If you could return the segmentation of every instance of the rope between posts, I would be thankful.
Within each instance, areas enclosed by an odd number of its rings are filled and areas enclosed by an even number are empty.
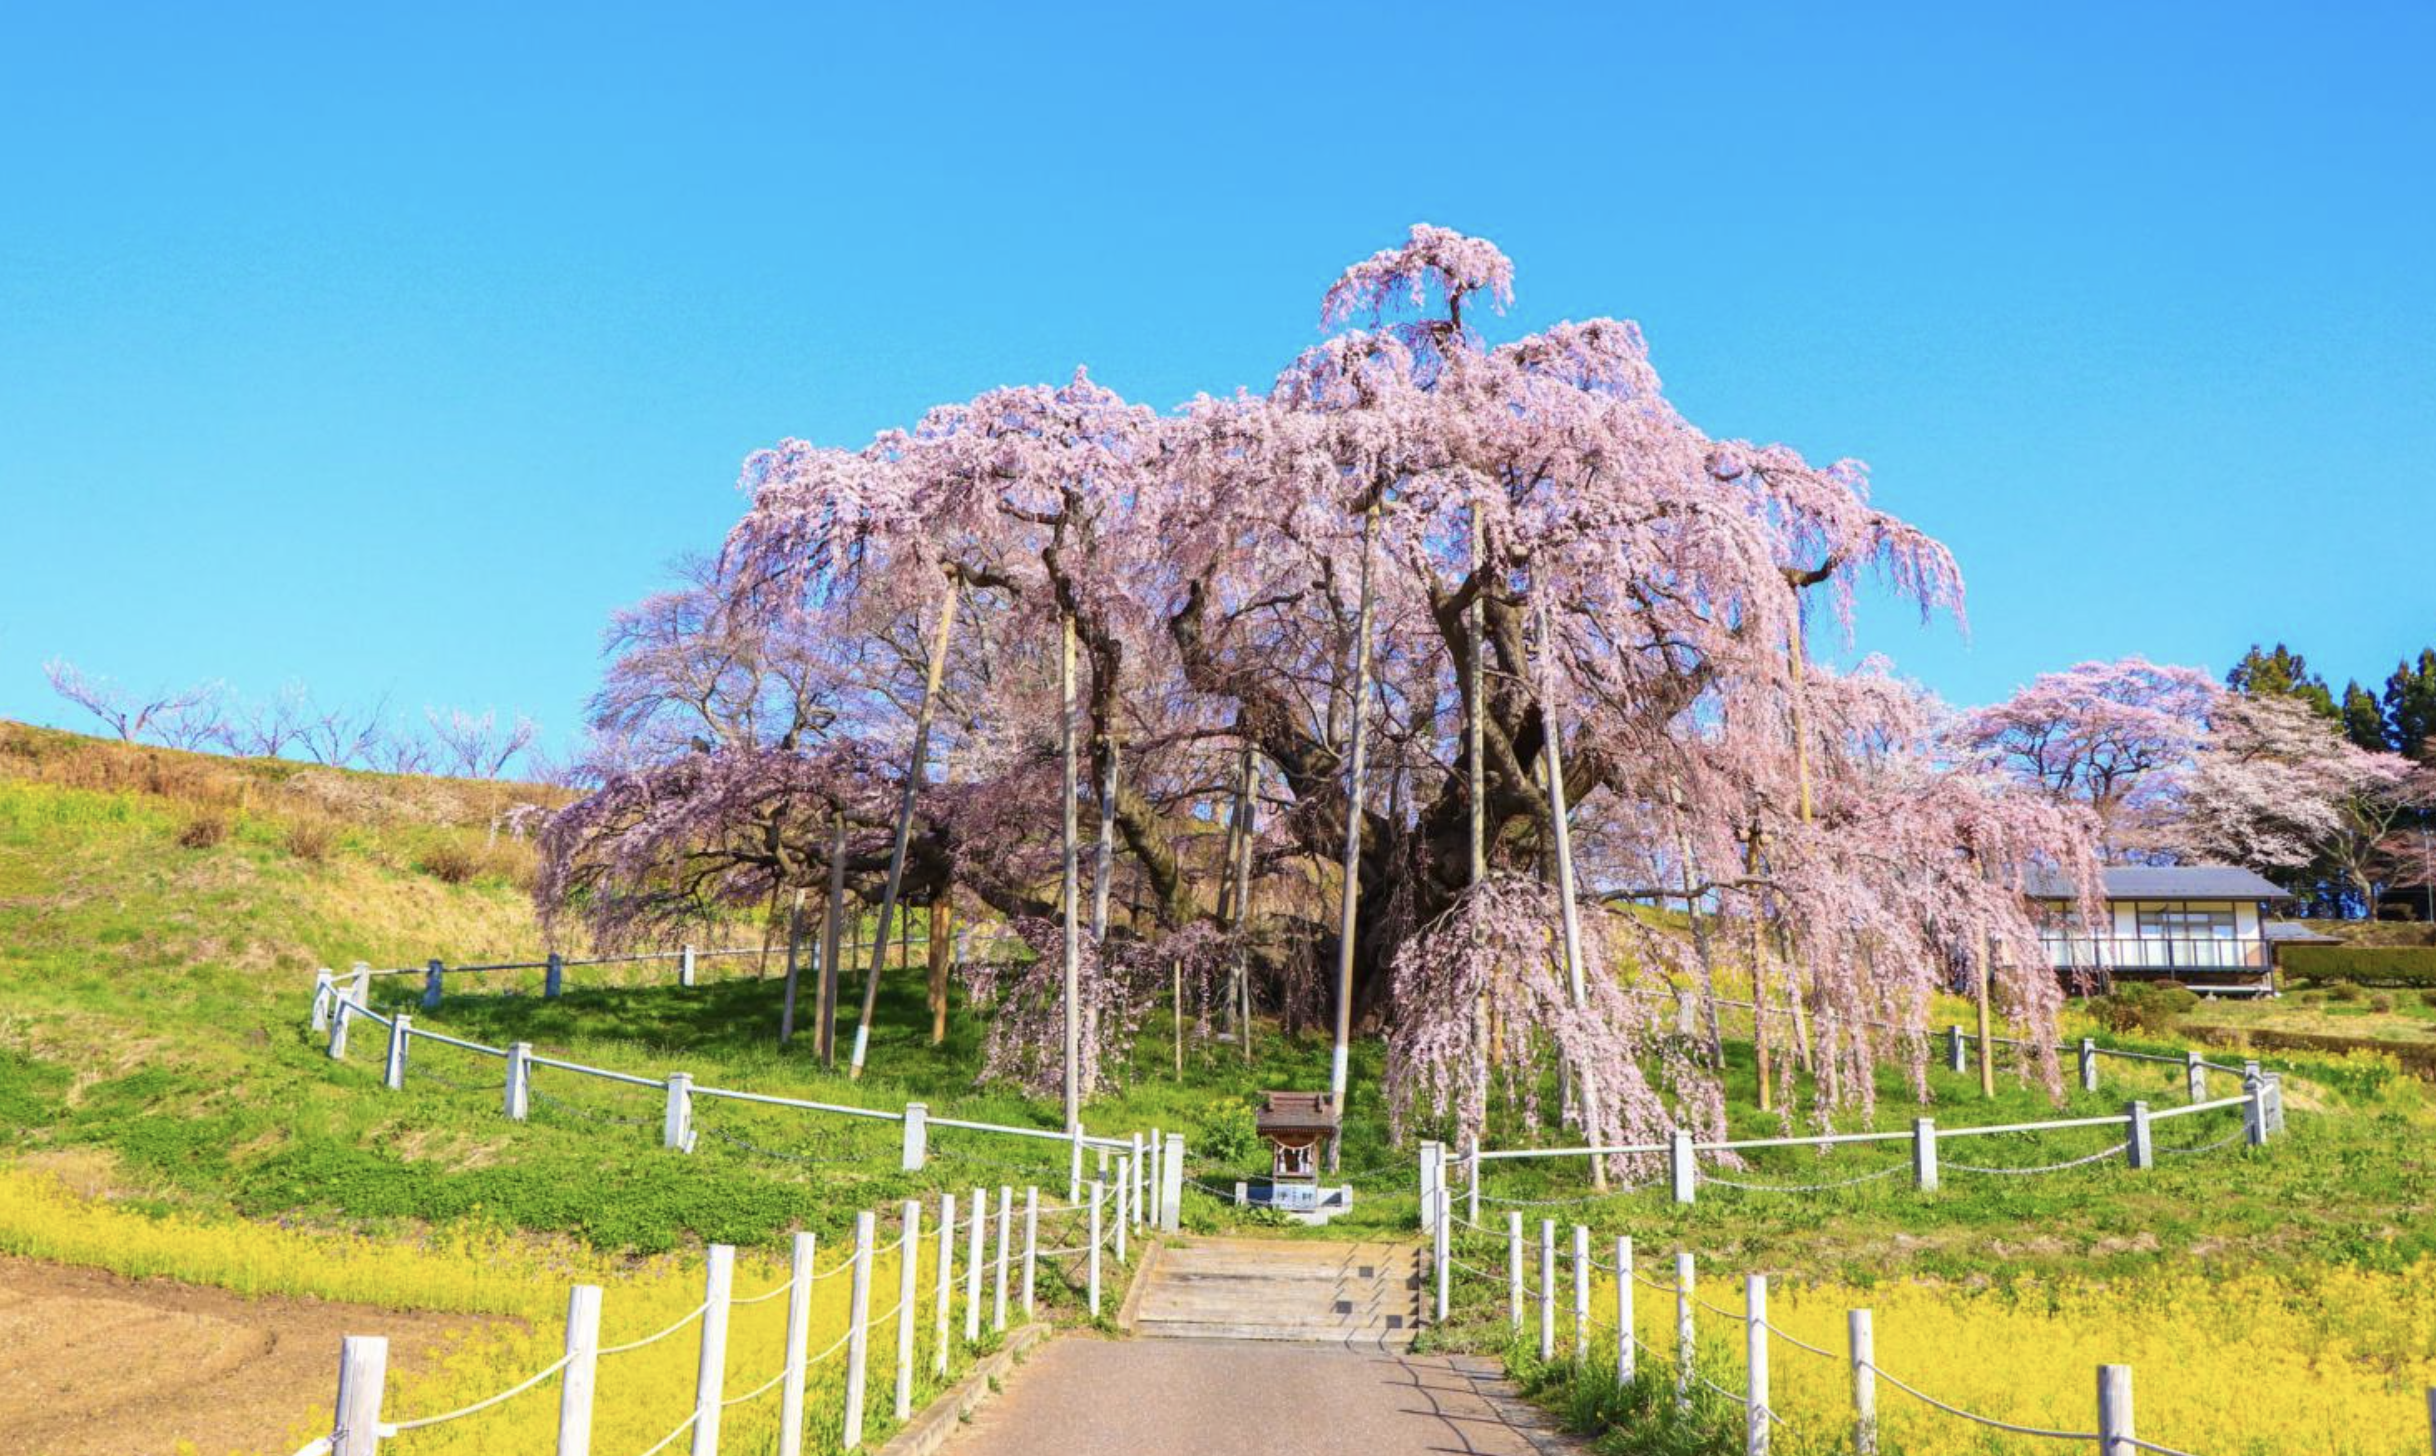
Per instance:
[[[1740,1182],[1711,1175],[1703,1175],[1701,1181],[1746,1191],[1779,1192],[1795,1193],[1825,1191],[1854,1186],[1893,1176],[1906,1170],[1905,1165],[1898,1163],[1879,1170],[1845,1179],[1827,1182],[1800,1184],[1772,1184]]]
[[[640,1454],[640,1456],[655,1456],[670,1445],[678,1436],[683,1434],[695,1424],[699,1417],[699,1411],[690,1414],[675,1428]]]
[[[1870,1362],[1862,1362],[1861,1366],[1900,1390],[1929,1405],[1953,1415],[2005,1432],[2042,1438],[2082,1442],[2097,1441],[2100,1433],[2066,1431],[2015,1424],[1980,1415],[1957,1407],[1929,1395]]]
[[[730,1302],[732,1306],[741,1307],[765,1302],[787,1292],[795,1282],[791,1275],[787,1280],[775,1287],[760,1294],[748,1297],[733,1297]]]
[[[2232,1133],[2207,1143],[2183,1147],[2160,1147],[2155,1150],[2160,1156],[2188,1155],[2209,1152],[2226,1146],[2239,1140],[2246,1135],[2246,1130],[2237,1130]]]
[[[673,1323],[652,1335],[630,1343],[602,1348],[596,1353],[602,1357],[623,1353],[646,1346],[675,1333],[703,1315],[709,1306],[706,1300],[683,1315]]]
[[[381,1423],[381,1433],[384,1438],[392,1437],[402,1432],[437,1425],[476,1413],[528,1391],[559,1372],[574,1358],[574,1352],[569,1352],[515,1386],[457,1410],[415,1419]]]
[[[527,1089],[529,1095],[544,1104],[596,1122],[622,1126],[645,1127],[653,1125],[658,1120],[650,1118],[628,1118],[598,1111],[561,1099],[528,1082]]]
[[[723,1409],[740,1405],[758,1398],[781,1384],[790,1372],[783,1366],[779,1372],[762,1385],[751,1391],[732,1397],[725,1398],[720,1402]]]
[[[850,1324],[847,1330],[829,1347],[820,1353],[807,1358],[804,1363],[804,1368],[808,1369],[835,1354],[845,1346],[855,1333],[854,1327]]]
[[[1763,1327],[1778,1338],[1798,1348],[1831,1360],[1843,1361],[1846,1357],[1808,1343],[1790,1334],[1771,1322],[1761,1321]]]
[[[885,1155],[878,1151],[856,1156],[833,1157],[768,1148],[742,1138],[701,1120],[697,1117],[694,1125],[725,1142],[758,1155],[812,1165],[826,1165],[867,1162]]]
[[[2021,1168],[1984,1167],[1952,1162],[1943,1163],[1944,1167],[1969,1173],[2000,1175],[2033,1175],[2065,1170],[2111,1158],[2125,1151],[2131,1145],[2127,1141],[2085,1156],[2047,1165]]]
[[[449,1089],[461,1092],[492,1091],[489,1086],[479,1086],[436,1073],[416,1060],[409,1058],[405,1069],[409,1075],[426,1079]]]
[[[2132,1436],[2118,1438],[2121,1443],[2134,1446],[2161,1456],[2191,1456],[2191,1453],[2181,1451]]]

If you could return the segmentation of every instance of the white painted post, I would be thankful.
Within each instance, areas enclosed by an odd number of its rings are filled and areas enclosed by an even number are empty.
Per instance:
[[[1934,1191],[1940,1186],[1938,1161],[1939,1153],[1935,1121],[1930,1118],[1916,1118],[1914,1125],[1914,1155],[1916,1187],[1923,1191]]]
[[[1451,1240],[1451,1208],[1448,1200],[1442,1196],[1438,1204],[1434,1226],[1433,1264],[1435,1286],[1435,1323],[1443,1324],[1448,1316],[1451,1276],[1450,1250]]]
[[[918,1198],[908,1198],[902,1203],[896,1364],[893,1415],[900,1423],[910,1416],[914,1376],[922,1204]]]
[[[553,951],[548,954],[545,972],[544,999],[558,999],[563,993],[564,958],[561,952]]]
[[[1126,1155],[1120,1153],[1117,1158],[1117,1173],[1114,1189],[1115,1256],[1120,1265],[1126,1261],[1128,1227],[1133,1217],[1132,1192],[1134,1166]]]
[[[691,1433],[690,1456],[717,1456],[718,1451],[733,1270],[734,1248],[714,1243],[707,1248],[705,1309],[700,1322],[695,1421]]]
[[[874,1214],[867,1209],[856,1216],[856,1248],[851,1269],[848,1342],[841,1447],[850,1452],[861,1448],[865,1414],[871,1281],[874,1243]],[[716,1456],[707,1450],[697,1456]]]
[[[2134,1101],[2128,1104],[2128,1126],[2127,1149],[2129,1164],[2133,1169],[2147,1169],[2153,1166],[2154,1157],[2148,1104],[2143,1101]]]
[[[355,961],[351,970],[352,985],[350,994],[353,1000],[361,1006],[369,1006],[371,971],[368,963],[363,961]]]
[[[2432,1449],[2436,1449],[2436,1387],[2430,1387],[2427,1392],[2427,1406],[2430,1424]]]
[[[2263,1081],[2254,1074],[2246,1076],[2244,1090],[2248,1100],[2243,1107],[2242,1112],[2246,1146],[2263,1146],[2267,1140],[2267,1122],[2266,1095]]]
[[[1586,1364],[1589,1356],[1590,1277],[1589,1232],[1585,1225],[1575,1224],[1572,1229],[1573,1325],[1573,1353],[1577,1364]]]
[[[967,1232],[964,1340],[969,1345],[979,1341],[981,1330],[981,1309],[985,1263],[985,1248],[989,1215],[987,1196],[983,1189],[975,1188],[970,1197]]]
[[[2098,1369],[2099,1456],[2137,1456],[2138,1448],[2132,1444],[2136,1437],[2133,1405],[2132,1368],[2125,1365],[2100,1365]]]
[[[1854,1456],[1877,1456],[1877,1428],[1873,1317],[1871,1309],[1848,1310],[1847,1321],[1854,1408]]]
[[[525,1121],[529,1114],[531,1058],[531,1043],[517,1042],[510,1045],[506,1062],[503,1092],[503,1111],[510,1120]]]
[[[1691,1403],[1696,1370],[1696,1335],[1694,1315],[1695,1267],[1694,1256],[1688,1252],[1678,1252],[1676,1259],[1676,1292],[1679,1365],[1677,1395],[1679,1408],[1688,1409]]]
[[[1013,1189],[1003,1184],[999,1190],[996,1243],[996,1259],[992,1327],[994,1331],[1003,1333],[1007,1326],[1011,1258],[1012,1208]]]
[[[444,964],[439,958],[432,958],[427,964],[425,982],[421,1002],[422,1008],[427,1011],[438,1010],[442,999]]]
[[[1148,1162],[1142,1133],[1136,1132],[1130,1135],[1132,1167],[1134,1171],[1134,1181],[1131,1195],[1133,1216],[1144,1228],[1154,1224],[1149,1207],[1150,1187]]]
[[[1249,1207],[1248,1182],[1244,1180],[1237,1180],[1234,1184],[1233,1200],[1235,1207]]]
[[[1101,1311],[1101,1252],[1104,1185],[1096,1181],[1089,1188],[1088,1311],[1095,1320]]]
[[[669,1074],[665,1081],[666,1096],[664,1112],[663,1139],[665,1148],[682,1152],[691,1152],[695,1141],[691,1121],[690,1093],[691,1081],[690,1074],[680,1072]]]
[[[2207,1101],[2206,1069],[2200,1053],[2194,1050],[2186,1052],[2186,1072],[2188,1097],[2191,1102]]]
[[[1696,1195],[1696,1171],[1691,1132],[1687,1129],[1677,1128],[1672,1131],[1670,1138],[1670,1168],[1674,1203],[1686,1205],[1694,1203]]]
[[[335,1004],[329,1026],[329,1033],[326,1051],[330,1059],[343,1061],[346,1055],[349,1023],[352,1003],[341,998]]]
[[[950,1367],[952,1336],[951,1306],[954,1283],[954,1263],[957,1199],[953,1193],[942,1193],[938,1240],[936,1282],[934,1293],[935,1327],[934,1373],[944,1376]]]
[[[779,1456],[801,1456],[803,1416],[809,1334],[809,1309],[815,1266],[816,1236],[808,1232],[796,1232],[790,1243],[790,1282],[786,1298],[785,1371],[781,1384]]]
[[[1767,1456],[1770,1443],[1770,1381],[1767,1315],[1768,1301],[1767,1277],[1762,1274],[1746,1275],[1747,1456]]]
[[[1081,1197],[1081,1182],[1083,1151],[1083,1131],[1078,1123],[1071,1131],[1069,1173],[1066,1202],[1070,1205],[1080,1202]]]
[[[1614,1261],[1616,1273],[1615,1313],[1618,1331],[1618,1344],[1616,1374],[1619,1384],[1629,1384],[1635,1377],[1634,1244],[1629,1235],[1616,1235],[1614,1243]]]
[[[917,1102],[907,1104],[903,1112],[902,1127],[903,1139],[901,1161],[901,1171],[911,1172],[920,1171],[925,1167],[927,1155],[927,1105]]]
[[[411,1034],[411,1016],[401,1011],[392,1015],[385,1057],[384,1084],[391,1090],[403,1090],[409,1050],[408,1041]]]
[[[1151,1134],[1148,1155],[1150,1160],[1149,1177],[1151,1182],[1152,1220],[1154,1227],[1162,1229],[1167,1227],[1166,1181],[1164,1164],[1166,1151],[1164,1131],[1154,1127]]]
[[[2099,1062],[2098,1051],[2093,1038],[2084,1037],[2079,1044],[2079,1074],[2082,1091],[2095,1092],[2099,1087]]]
[[[1443,1146],[1434,1140],[1423,1140],[1418,1147],[1419,1170],[1417,1219],[1419,1227],[1425,1231],[1434,1227],[1435,1221],[1434,1214],[1436,1186],[1443,1176],[1439,1165]]]
[[[1478,1227],[1480,1213],[1481,1175],[1482,1167],[1477,1136],[1468,1139],[1467,1157],[1468,1169],[1467,1222],[1473,1226]]]
[[[1179,1232],[1183,1174],[1186,1152],[1185,1137],[1179,1133],[1166,1135],[1159,1160],[1159,1170],[1162,1179],[1160,1196],[1161,1228],[1168,1233]]]
[[[563,1350],[570,1358],[560,1377],[561,1393],[556,1456],[590,1456],[602,1295],[600,1286],[578,1284],[570,1289]]]
[[[1508,1211],[1509,1248],[1508,1269],[1510,1326],[1518,1334],[1524,1327],[1523,1300],[1524,1291],[1522,1215],[1517,1211]]]
[[[1958,1074],[1967,1070],[1965,1050],[1965,1033],[1959,1024],[1950,1025],[1948,1041],[1950,1069]]]
[[[1038,1191],[1036,1186],[1026,1186],[1024,1218],[1024,1246],[1021,1282],[1021,1304],[1026,1320],[1032,1319],[1035,1309],[1035,1272],[1037,1252],[1038,1208]]]
[[[1546,1362],[1553,1357],[1555,1345],[1555,1299],[1556,1267],[1553,1219],[1542,1219],[1540,1225],[1539,1295],[1538,1304],[1539,1331],[1538,1342],[1540,1360]]]
[[[681,946],[678,981],[681,988],[691,988],[697,984],[697,969],[695,948],[689,943]]]
[[[2271,1137],[2281,1135],[2285,1130],[2285,1120],[2280,1073],[2269,1073],[2267,1078],[2268,1131]]]
[[[317,1032],[326,1032],[328,1028],[330,1005],[334,995],[333,974],[328,968],[321,968],[316,974],[311,1011],[311,1029]]]
[[[330,1441],[331,1456],[376,1456],[380,1440],[380,1420],[384,1391],[388,1342],[385,1337],[348,1335],[343,1337],[333,1429]]]

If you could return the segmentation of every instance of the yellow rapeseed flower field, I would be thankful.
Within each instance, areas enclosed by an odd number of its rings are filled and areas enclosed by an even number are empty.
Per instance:
[[[2427,1388],[2436,1384],[2436,1262],[2424,1261],[2400,1273],[2381,1273],[2340,1265],[2216,1276],[2178,1271],[2099,1281],[2028,1279],[1982,1288],[1915,1279],[1866,1287],[1837,1283],[1771,1283],[1768,1321],[1786,1335],[1835,1355],[1826,1359],[1778,1338],[1771,1341],[1772,1406],[1785,1420],[1774,1444],[1786,1453],[1849,1450],[1854,1395],[1848,1359],[1847,1311],[1871,1309],[1878,1367],[1948,1404],[2016,1424],[2078,1433],[2095,1430],[2097,1366],[2119,1363],[2133,1367],[2138,1431],[2143,1439],[2212,1456],[2421,1456],[2428,1448]],[[1936,1456],[2061,1449],[1959,1420],[1880,1382],[1881,1449],[1891,1456]],[[1695,1282],[1701,1368],[1710,1379],[1739,1393],[1745,1383],[1745,1284],[1739,1271],[1702,1267]],[[1677,1301],[1672,1293],[1635,1280],[1634,1315],[1645,1367],[1677,1368]],[[1601,1273],[1591,1303],[1592,1358],[1612,1363],[1615,1285]],[[1672,1286],[1672,1256],[1642,1254],[1641,1276]],[[1559,1308],[1560,1344],[1574,1336],[1569,1309]],[[1559,1304],[1570,1301],[1570,1261],[1566,1261]]]
[[[603,1286],[602,1347],[639,1340],[677,1322],[704,1300],[704,1266],[700,1255],[622,1261],[578,1246],[460,1230],[422,1243],[177,1214],[158,1217],[80,1197],[46,1176],[0,1167],[0,1252],[212,1285],[249,1295],[290,1295],[497,1317],[465,1331],[434,1362],[390,1382],[383,1416],[392,1423],[455,1410],[515,1385],[562,1355],[567,1291],[578,1282]],[[723,1452],[774,1450],[780,1392],[742,1399],[777,1375],[783,1364],[786,1296],[759,1298],[787,1281],[782,1259],[741,1252],[735,1262],[724,1393],[740,1402],[723,1414]],[[679,1425],[692,1410],[700,1345],[698,1320],[641,1349],[600,1358],[594,1446],[605,1452],[643,1451]],[[401,1433],[383,1447],[405,1456],[460,1456],[550,1449],[557,1425],[558,1385],[553,1379],[512,1400],[460,1420]],[[893,1218],[879,1228],[870,1302],[867,1430],[885,1426],[893,1392],[901,1247]],[[831,1241],[816,1250],[808,1348],[815,1356],[839,1344],[848,1324],[851,1242]],[[808,1450],[835,1450],[842,1413],[844,1350],[816,1362],[807,1380]],[[926,1218],[917,1265],[917,1400],[931,1388],[937,1236]],[[295,1392],[296,1423],[284,1452],[327,1430],[330,1389]]]

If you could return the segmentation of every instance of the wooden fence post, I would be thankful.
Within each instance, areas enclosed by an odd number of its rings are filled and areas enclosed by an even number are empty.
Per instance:
[[[2127,1151],[2129,1166],[2135,1169],[2147,1169],[2152,1167],[2154,1159],[2149,1110],[2146,1101],[2134,1101],[2128,1104],[2127,1113],[2128,1118]]]
[[[2080,1040],[2078,1055],[2080,1084],[2083,1091],[2094,1092],[2099,1089],[2099,1064],[2098,1051],[2093,1038],[2085,1037]]]
[[[1676,1302],[1679,1367],[1677,1385],[1677,1402],[1680,1409],[1690,1409],[1695,1380],[1697,1351],[1694,1303],[1696,1273],[1694,1256],[1688,1252],[1678,1252],[1676,1259]]]
[[[1746,1450],[1749,1456],[1767,1456],[1770,1443],[1770,1378],[1767,1312],[1768,1308],[1768,1283],[1765,1274],[1746,1275],[1746,1387],[1747,1423]]]
[[[924,1169],[927,1156],[927,1106],[923,1103],[908,1103],[903,1110],[902,1126],[903,1140],[901,1162],[901,1171],[914,1172]]]
[[[1586,1365],[1589,1355],[1590,1278],[1589,1232],[1586,1226],[1576,1224],[1572,1226],[1573,1326],[1573,1353],[1577,1364]]]
[[[1873,1316],[1870,1309],[1848,1310],[1847,1320],[1854,1408],[1853,1440],[1855,1456],[1877,1456],[1877,1427]]]
[[[311,1011],[310,1023],[311,1029],[317,1032],[326,1032],[329,1024],[330,1005],[334,996],[333,973],[327,968],[321,968],[316,974]]]
[[[897,1354],[892,1412],[899,1423],[910,1417],[914,1374],[922,1204],[918,1198],[908,1198],[902,1203],[901,1220]]]
[[[706,1248],[705,1306],[700,1325],[695,1416],[691,1433],[690,1456],[717,1456],[719,1442],[734,1255],[733,1246],[713,1243]]]
[[[1021,1306],[1027,1321],[1033,1317],[1035,1310],[1035,1277],[1038,1229],[1038,1191],[1036,1186],[1026,1186],[1023,1235],[1024,1241],[1021,1281]]]
[[[1518,1334],[1524,1327],[1523,1300],[1524,1291],[1522,1214],[1509,1210],[1508,1217],[1509,1249],[1508,1256],[1509,1309],[1511,1329]]]
[[[2098,1394],[2099,1456],[2137,1456],[2138,1448],[2132,1444],[2136,1436],[2133,1406],[2132,1369],[2125,1365],[2100,1365],[2097,1376]]]
[[[601,1287],[581,1284],[571,1287],[565,1329],[564,1352],[571,1357],[560,1378],[560,1412],[555,1456],[590,1456],[602,1295]]]
[[[1090,1186],[1089,1198],[1088,1301],[1089,1314],[1096,1319],[1101,1311],[1101,1251],[1104,1185],[1095,1180]]]
[[[944,1377],[950,1368],[952,1337],[951,1307],[954,1284],[954,1263],[957,1199],[953,1193],[942,1193],[934,1300],[935,1334],[934,1373]]]
[[[964,1340],[968,1345],[978,1342],[981,1331],[981,1309],[985,1263],[985,1252],[989,1215],[987,1194],[977,1186],[970,1195],[967,1230]]]
[[[1617,1278],[1615,1308],[1619,1342],[1616,1369],[1619,1384],[1630,1384],[1635,1374],[1634,1244],[1630,1235],[1616,1235],[1614,1243],[1614,1260]]]
[[[510,1120],[523,1121],[529,1117],[531,1063],[531,1043],[522,1041],[511,1044],[506,1061],[503,1091],[503,1111]]]
[[[1539,1330],[1538,1339],[1539,1358],[1545,1363],[1553,1357],[1555,1345],[1555,1293],[1556,1271],[1554,1231],[1553,1219],[1542,1219],[1540,1223],[1538,1311]]]
[[[411,1034],[411,1016],[401,1011],[393,1014],[389,1030],[384,1069],[384,1084],[391,1090],[403,1090],[409,1052],[408,1041]]]
[[[1166,1134],[1159,1163],[1161,1178],[1161,1230],[1171,1233],[1179,1232],[1183,1174],[1186,1152],[1185,1138],[1182,1133]]]
[[[859,1211],[856,1222],[856,1248],[852,1265],[841,1449],[848,1451],[858,1450],[862,1444],[867,1382],[868,1331],[875,1220],[871,1210]],[[697,1456],[716,1456],[711,1451]]]
[[[999,1190],[996,1241],[996,1251],[992,1327],[995,1332],[1003,1332],[1007,1329],[1012,1225],[1012,1187],[1003,1184]]]
[[[663,1139],[665,1148],[682,1152],[691,1152],[695,1139],[691,1121],[691,1075],[680,1072],[669,1074],[665,1081],[666,1097],[664,1111]]]
[[[809,1331],[809,1307],[815,1266],[816,1236],[808,1232],[796,1232],[790,1243],[790,1283],[786,1300],[785,1373],[781,1383],[779,1456],[801,1456],[806,1374],[804,1363],[808,1353]]]
[[[548,954],[545,969],[544,999],[558,999],[563,993],[564,958],[561,952],[553,951]]]
[[[1697,1176],[1691,1132],[1687,1129],[1679,1128],[1673,1130],[1670,1139],[1670,1165],[1673,1199],[1677,1204],[1689,1205],[1695,1201]]]
[[[697,983],[697,968],[695,947],[689,943],[682,945],[680,953],[678,985],[682,988],[693,988]]]
[[[421,1003],[422,1009],[430,1011],[439,1009],[442,998],[444,964],[440,958],[431,958],[427,964]]]
[[[1936,1191],[1940,1185],[1938,1140],[1935,1122],[1930,1118],[1917,1118],[1914,1122],[1914,1158],[1916,1187],[1922,1191]]]
[[[2193,1102],[2207,1101],[2206,1067],[2200,1053],[2194,1050],[2186,1052],[2186,1071],[2188,1099]]]
[[[343,1336],[333,1428],[330,1443],[331,1456],[376,1456],[380,1440],[380,1421],[384,1392],[388,1341],[384,1336]]]

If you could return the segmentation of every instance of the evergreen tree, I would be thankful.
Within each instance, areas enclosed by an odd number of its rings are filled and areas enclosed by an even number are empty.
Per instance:
[[[2375,694],[2354,680],[2347,683],[2341,702],[2341,720],[2344,734],[2355,746],[2372,751],[2387,751],[2390,746],[2390,738],[2383,708]]]
[[[2383,701],[2391,748],[2407,757],[2417,758],[2436,730],[2436,648],[2423,648],[2415,663],[2399,663],[2385,686]]]
[[[2308,669],[2304,657],[2279,641],[2270,652],[2263,652],[2256,642],[2227,674],[2226,684],[2235,691],[2254,697],[2293,697],[2305,703],[2316,715],[2336,721],[2341,715],[2326,682]]]

